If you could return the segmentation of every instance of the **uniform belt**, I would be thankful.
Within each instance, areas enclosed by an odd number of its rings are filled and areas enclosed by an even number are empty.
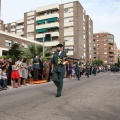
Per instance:
[[[40,64],[38,63],[33,63],[36,64]]]

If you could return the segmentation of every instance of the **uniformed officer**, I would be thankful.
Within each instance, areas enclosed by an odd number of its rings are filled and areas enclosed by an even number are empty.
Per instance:
[[[94,76],[96,76],[97,70],[97,68],[94,64],[93,68],[93,72]]]
[[[90,71],[90,66],[88,62],[86,65],[86,74],[89,79]]]
[[[79,59],[76,63],[76,70],[75,68],[77,78],[79,79],[77,80],[80,80],[81,74],[81,63]]]
[[[65,64],[66,54],[63,50],[62,52],[63,45],[62,44],[58,44],[56,47],[56,51],[53,55],[52,66],[53,77],[53,81],[57,88],[57,93],[56,97],[60,97],[61,95],[62,90],[63,86],[63,80],[65,72]]]
[[[39,70],[39,64],[38,57],[36,56],[33,61],[33,73],[34,71],[33,78],[34,80],[38,80]]]

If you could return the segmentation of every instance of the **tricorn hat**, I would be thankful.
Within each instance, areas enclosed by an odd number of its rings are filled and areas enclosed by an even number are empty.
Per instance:
[[[63,45],[61,44],[59,44],[55,47],[63,47]]]

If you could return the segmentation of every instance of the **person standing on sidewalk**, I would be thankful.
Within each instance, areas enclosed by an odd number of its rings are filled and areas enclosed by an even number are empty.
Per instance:
[[[56,47],[56,51],[53,55],[52,67],[53,77],[53,81],[57,88],[57,93],[56,97],[60,97],[61,95],[62,90],[63,86],[63,80],[65,72],[65,65],[66,53],[65,53],[63,49],[62,51],[63,45],[62,44],[58,44]]]
[[[76,75],[78,79],[79,80],[80,80],[81,74],[81,63],[79,59],[76,63],[76,68],[75,72],[76,70]]]

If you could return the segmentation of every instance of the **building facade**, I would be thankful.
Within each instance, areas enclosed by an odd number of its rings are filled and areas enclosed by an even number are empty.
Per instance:
[[[116,43],[114,43],[114,62],[117,63],[118,63],[118,49]]]
[[[1,31],[0,32],[0,56],[5,55],[6,55],[6,51],[8,51],[13,44],[17,43],[18,44],[25,49],[27,48],[29,44],[34,44],[43,45],[43,43],[41,43],[37,41],[30,41],[30,39],[25,38],[14,34],[8,33]],[[44,48],[45,47],[51,47],[52,46],[53,47],[53,51],[54,51],[54,47],[60,42],[57,41],[55,42],[50,42],[44,43]]]
[[[36,10],[24,13],[24,18],[15,22],[10,23],[5,25],[3,21],[1,21],[1,24],[0,29],[6,32],[11,32],[9,33],[20,35],[18,36],[24,37],[30,40],[30,41],[34,41],[43,42],[43,40],[46,42],[54,42],[58,41],[60,43],[64,43],[65,45],[65,49],[69,52],[66,54],[70,57],[74,57],[75,58],[80,59],[85,62],[88,61],[88,62],[92,61],[93,56],[92,53],[92,47],[93,43],[92,39],[93,33],[93,22],[90,17],[86,14],[86,12],[82,6],[78,1],[62,4],[57,4],[41,7],[36,9]]]
[[[114,50],[114,35],[113,35],[109,33],[105,32],[106,33],[94,33],[93,38],[93,55],[94,59],[101,60],[103,60],[104,64],[106,64],[111,65],[115,63],[114,55],[115,57]]]

